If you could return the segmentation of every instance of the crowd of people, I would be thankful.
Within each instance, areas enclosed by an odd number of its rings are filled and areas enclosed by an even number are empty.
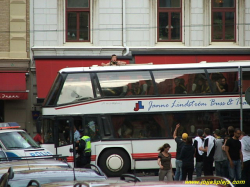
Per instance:
[[[160,167],[159,174],[159,180],[163,181],[166,175],[167,181],[180,180],[186,180],[188,175],[188,180],[192,180],[193,174],[195,169],[197,178],[201,177],[203,171],[205,176],[213,176],[213,163],[215,167],[215,175],[218,176],[225,177],[232,181],[245,180],[245,186],[250,186],[250,137],[246,135],[240,129],[229,126],[228,129],[216,129],[212,134],[209,128],[201,129],[197,129],[197,135],[193,140],[187,133],[183,133],[181,138],[177,136],[177,131],[181,124],[177,124],[173,136],[177,144],[176,157],[176,170],[175,175],[172,173],[171,154],[169,153],[170,145],[166,144],[159,148],[158,163]]]

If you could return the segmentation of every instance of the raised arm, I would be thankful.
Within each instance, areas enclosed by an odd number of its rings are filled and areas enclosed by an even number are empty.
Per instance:
[[[117,65],[126,65],[126,62],[124,61],[117,61]]]
[[[174,140],[177,136],[177,131],[180,126],[180,124],[177,124],[173,134],[173,136]]]

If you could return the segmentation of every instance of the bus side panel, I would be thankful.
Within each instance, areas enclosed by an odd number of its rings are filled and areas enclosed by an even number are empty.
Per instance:
[[[175,143],[174,139],[167,139],[155,140],[153,139],[149,140],[145,140],[141,139],[143,140],[132,140],[132,144],[133,150],[132,157],[135,162],[135,168],[138,169],[158,169],[159,167],[157,163],[158,156],[159,152],[158,150],[163,144],[167,143],[171,146],[170,151],[172,157],[171,161],[172,163],[172,167],[175,168],[176,152],[176,141]]]

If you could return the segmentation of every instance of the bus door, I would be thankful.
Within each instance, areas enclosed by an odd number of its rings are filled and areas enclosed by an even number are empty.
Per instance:
[[[44,144],[40,145],[46,148],[52,152],[54,154],[60,154],[63,156],[71,156],[73,159],[73,151],[71,154],[70,149],[71,147],[73,150],[73,141],[74,121],[72,117],[60,116],[56,116],[58,117],[43,117],[42,122],[42,132],[44,140]]]
[[[60,117],[56,117],[55,120],[54,124],[55,130],[54,135],[56,152],[57,154],[61,154],[63,156],[69,156],[68,161],[71,162],[72,162],[74,157],[73,158],[74,151],[70,151],[73,150],[75,150],[73,142],[74,136],[74,121],[72,117],[58,116]]]

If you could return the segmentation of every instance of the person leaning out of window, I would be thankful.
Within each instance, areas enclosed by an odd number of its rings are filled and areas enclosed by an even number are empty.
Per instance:
[[[164,181],[164,177],[166,176],[167,177],[167,181],[173,181],[173,174],[171,160],[171,154],[169,153],[170,145],[167,143],[166,143],[158,149],[159,153],[157,162],[160,167],[159,174],[159,181]]]

